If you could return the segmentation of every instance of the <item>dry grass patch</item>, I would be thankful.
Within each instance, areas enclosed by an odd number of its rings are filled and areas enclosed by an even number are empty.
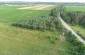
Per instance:
[[[17,8],[21,10],[26,9],[37,10],[43,10],[50,7],[53,7],[55,5],[39,5],[35,6],[27,7]]]

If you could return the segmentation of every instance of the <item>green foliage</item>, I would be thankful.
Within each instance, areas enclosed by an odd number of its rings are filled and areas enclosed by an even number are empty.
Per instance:
[[[54,17],[57,17],[58,15],[58,10],[59,9],[56,8],[52,9],[50,15]]]
[[[76,25],[74,24],[79,25],[80,25],[84,27],[85,27],[85,14],[84,16],[85,12],[75,11],[73,12],[66,12],[66,14],[62,13],[61,15],[64,20],[69,23],[73,25]]]
[[[67,52],[69,52],[69,54],[74,55],[84,55],[85,53],[85,48],[84,44],[83,44],[77,40],[75,36],[70,32],[66,32],[65,36],[66,36],[67,41],[69,41],[69,43],[70,43],[74,46],[68,50],[71,50]]]
[[[32,18],[25,20],[21,20],[12,24],[13,26],[17,26],[31,29],[44,30],[53,30],[54,31],[58,29],[58,30],[62,30],[63,27],[62,26],[59,20],[58,18],[57,20],[58,12],[56,8],[53,9],[49,12],[51,12],[50,15],[41,15],[37,17]]]
[[[51,35],[52,36],[47,36],[46,39],[48,39],[51,44],[55,44],[55,41],[59,39],[54,35],[53,36]]]
[[[62,29],[58,21],[57,20],[53,21],[55,20],[52,21],[52,16],[47,15],[45,16],[42,17],[42,16],[29,19],[25,20],[21,20],[12,24],[13,26],[17,26],[26,28],[31,29],[44,30],[53,30]],[[55,19],[56,19],[56,18],[55,17]]]
[[[66,11],[66,7],[62,4],[61,4],[57,6],[58,12],[63,13],[67,12]]]

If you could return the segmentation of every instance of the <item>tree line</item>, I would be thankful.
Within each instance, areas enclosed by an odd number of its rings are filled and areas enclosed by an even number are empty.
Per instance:
[[[21,20],[17,22],[12,23],[13,26],[23,27],[26,28],[31,29],[44,30],[62,30],[62,26],[60,22],[57,17],[58,16],[58,12],[57,8],[53,8],[50,12],[50,13],[46,15],[42,15],[37,17],[31,18],[29,18],[25,20]]]
[[[84,27],[85,27],[85,12],[79,11],[68,11],[66,12],[67,11],[61,13],[61,17],[67,22],[73,25],[80,25]]]

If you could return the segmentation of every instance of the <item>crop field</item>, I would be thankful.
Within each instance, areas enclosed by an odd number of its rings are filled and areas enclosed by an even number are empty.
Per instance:
[[[20,10],[16,9],[21,7],[22,6],[0,6],[0,55],[57,55],[55,54],[60,55],[66,55],[64,51],[62,51],[62,49],[66,49],[69,48],[70,44],[59,36],[63,34],[62,33],[58,31],[44,31],[34,30],[22,28],[11,26],[11,22],[12,24],[13,22],[25,19],[30,19],[28,18],[34,17],[39,15],[43,15],[44,13],[44,15],[49,13],[49,10]],[[49,39],[49,37],[51,37],[56,38],[56,39]],[[52,41],[54,40],[55,42],[55,44],[52,44]]]

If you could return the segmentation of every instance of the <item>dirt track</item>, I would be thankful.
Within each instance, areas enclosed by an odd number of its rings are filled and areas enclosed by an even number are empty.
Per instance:
[[[58,17],[63,25],[64,25],[65,28],[71,32],[72,32],[73,36],[74,34],[75,36],[81,43],[85,44],[85,40],[82,38],[80,38],[82,37],[78,35],[67,23],[61,18],[60,13],[59,13]]]

